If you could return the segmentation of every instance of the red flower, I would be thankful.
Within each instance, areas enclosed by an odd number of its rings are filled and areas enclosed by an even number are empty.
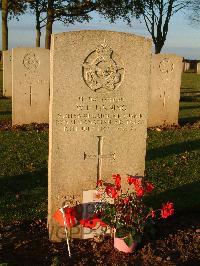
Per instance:
[[[129,185],[133,184],[133,183],[136,178],[137,177],[129,176],[127,177],[127,181]]]
[[[139,197],[142,197],[144,195],[145,191],[142,186],[135,186],[136,195]]]
[[[119,174],[115,175],[113,175],[113,179],[115,179],[115,185],[117,190],[120,190],[121,186],[121,178]]]
[[[128,180],[129,185],[133,184],[139,186],[143,185],[142,184],[142,178],[136,177],[138,176],[132,177],[134,176],[128,176],[127,182]]]
[[[116,187],[111,186],[107,186],[105,190],[108,196],[114,199],[118,196],[118,194],[115,188]]]
[[[146,192],[150,193],[154,188],[154,185],[152,183],[148,182],[146,184]]]
[[[174,214],[174,207],[173,203],[168,202],[165,204],[163,204],[163,208],[161,210],[161,217],[163,218],[167,218],[169,216]]]
[[[145,191],[142,185],[142,178],[130,176],[128,176],[128,182],[129,184],[133,184],[136,194],[138,197],[142,197],[144,195]]]

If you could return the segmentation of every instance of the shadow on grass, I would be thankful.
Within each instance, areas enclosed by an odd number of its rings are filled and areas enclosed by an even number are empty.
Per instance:
[[[1,189],[0,194],[0,220],[4,223],[8,223],[14,220],[20,221],[24,220],[28,220],[41,219],[46,217],[47,213],[47,169],[45,168],[34,172],[30,173],[24,173],[23,175],[15,176],[4,177],[0,177],[0,185]]]
[[[184,185],[171,190],[167,190],[164,192],[159,193],[155,193],[145,198],[145,202],[154,209],[158,210],[162,208],[162,204],[164,204],[171,201],[174,205],[174,215],[166,219],[160,219],[158,225],[158,231],[161,230],[159,235],[163,238],[171,233],[176,233],[178,230],[188,228],[192,226],[199,226],[200,214],[200,199],[199,195],[200,187],[200,182],[196,182]]]
[[[173,202],[175,207],[176,213],[185,214],[189,213],[190,212],[196,212],[200,214],[200,199],[199,195],[200,187],[200,182],[195,182],[193,183],[192,183],[180,186],[174,189],[167,190],[164,192],[159,193],[155,193],[150,196],[147,198],[148,204],[151,203],[151,205],[155,207],[153,208],[158,208],[160,207],[162,203],[166,203],[168,201]]]
[[[0,116],[3,115],[11,115],[13,113],[10,111],[0,111]]]
[[[48,184],[47,179],[47,170],[48,169],[44,168],[38,171],[24,173],[23,175],[13,176],[4,177],[0,177],[0,183],[1,191],[0,193],[4,193],[8,191],[10,192],[14,192],[14,193],[23,191],[24,190],[31,190],[37,187],[47,187]]]
[[[180,110],[189,109],[199,109],[200,111],[200,105],[192,105],[190,106],[180,106],[179,110],[180,108]]]
[[[187,117],[179,118],[179,125],[182,126],[189,123],[189,124],[193,124],[199,121],[200,120],[200,116],[195,116],[193,117]]]
[[[147,150],[147,160],[153,160],[157,158],[161,158],[175,154],[179,154],[184,152],[187,151],[191,151],[200,149],[200,140],[197,140],[193,141],[189,141],[173,144],[163,147]]]
[[[196,95],[192,96],[181,96],[180,99],[181,102],[200,102],[200,95],[198,94],[199,95],[194,96]]]
[[[194,89],[196,88],[185,87],[181,87],[181,93],[200,93],[200,90],[196,89],[198,88]]]

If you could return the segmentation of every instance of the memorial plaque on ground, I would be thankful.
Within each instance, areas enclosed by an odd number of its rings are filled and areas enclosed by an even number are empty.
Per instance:
[[[6,50],[8,51],[3,51],[3,96],[7,97],[11,97],[12,95],[12,51],[10,50]]]
[[[50,59],[49,50],[41,48],[14,48],[12,52],[13,63],[12,68],[13,81],[12,88],[12,125],[18,124],[41,123],[49,123],[49,116],[48,118],[49,111],[49,73]]]
[[[49,189],[48,194],[49,214],[49,229],[51,240],[60,240],[60,232],[51,218],[53,213],[64,203],[72,201],[83,203],[83,191],[95,190],[98,180],[112,181],[112,174],[118,173],[123,177],[122,184],[125,188],[126,181],[125,174],[143,175],[145,166],[148,98],[148,89],[150,73],[151,47],[151,41],[145,38],[125,33],[102,31],[79,31],[52,35],[51,64],[50,136],[49,147],[49,179],[48,183]]]
[[[182,70],[182,57],[174,55],[166,54],[157,54],[152,56],[151,76],[150,87],[149,103],[148,122],[148,127],[152,127],[156,126],[178,124],[179,103],[180,97],[181,76]]]

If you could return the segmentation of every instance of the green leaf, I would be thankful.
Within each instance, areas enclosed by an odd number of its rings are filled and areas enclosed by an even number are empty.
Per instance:
[[[115,237],[120,238],[122,238],[126,236],[125,232],[122,230],[118,229],[117,231],[116,229],[115,236]]]
[[[124,238],[124,242],[130,247],[133,243],[133,239],[131,235],[128,236]]]

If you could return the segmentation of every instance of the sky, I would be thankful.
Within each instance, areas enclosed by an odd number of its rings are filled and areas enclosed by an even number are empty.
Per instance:
[[[171,53],[179,55],[184,57],[188,59],[200,59],[200,28],[195,28],[190,25],[187,19],[187,13],[179,12],[173,16],[170,22],[169,29],[166,42],[163,48],[162,53]],[[77,23],[73,25],[67,26],[62,24],[58,22],[54,23],[53,32],[62,32],[88,29],[93,30],[95,29],[106,30],[118,31],[131,33],[147,37],[151,37],[146,29],[144,22],[139,22],[138,20],[134,20],[131,27],[121,20],[119,20],[114,24],[109,23],[109,21],[102,18],[98,14],[93,14],[93,19],[88,23]],[[22,47],[34,47],[35,43],[35,30],[34,15],[27,14],[19,17],[19,21],[14,19],[10,21],[8,25],[9,29],[9,48]],[[44,45],[45,27],[42,32],[42,48]],[[1,42],[1,34],[0,36],[0,44]]]

